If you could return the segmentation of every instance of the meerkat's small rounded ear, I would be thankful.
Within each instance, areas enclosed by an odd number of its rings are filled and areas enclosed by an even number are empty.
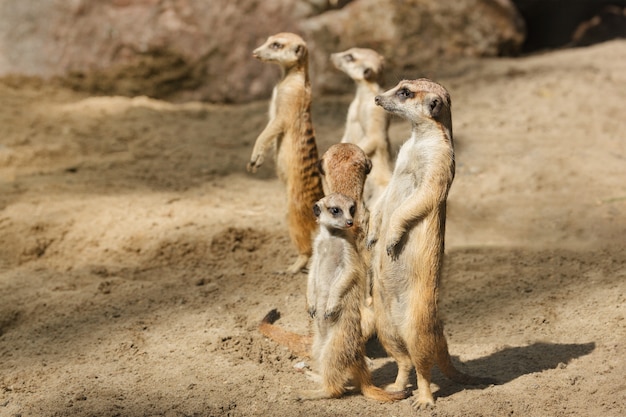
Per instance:
[[[374,80],[376,76],[376,73],[372,68],[366,67],[363,72],[363,76],[365,80],[370,81]]]
[[[306,46],[301,44],[297,44],[295,48],[295,53],[298,58],[302,58],[305,54],[306,56]]]
[[[443,100],[439,97],[435,95],[427,97],[426,97],[424,105],[425,104],[426,105],[430,112],[431,116],[435,117],[438,116],[443,106]]]
[[[365,174],[367,175],[371,172],[372,166],[372,162],[368,157],[365,162]]]
[[[325,175],[325,172],[323,166],[323,159],[320,159],[317,163],[317,168],[320,174],[323,176]]]
[[[321,208],[319,204],[320,203],[315,203],[313,207],[313,212],[316,217],[319,217],[321,213]]]

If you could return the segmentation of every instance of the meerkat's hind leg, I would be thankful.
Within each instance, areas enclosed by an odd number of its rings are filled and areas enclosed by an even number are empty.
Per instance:
[[[385,390],[390,392],[405,391],[408,383],[410,371],[411,371],[413,366],[410,356],[402,354],[394,356],[398,367],[398,371],[396,379],[394,383],[386,386]]]
[[[417,409],[428,408],[434,406],[434,398],[430,387],[431,377],[431,372],[434,365],[433,349],[429,347],[428,339],[428,335],[423,335],[421,343],[409,343],[409,349],[412,360],[415,365],[415,370],[417,378],[417,395],[412,401],[412,405]]]
[[[287,268],[287,273],[292,274],[292,275],[297,273],[300,272],[306,273],[307,271],[307,265],[310,257],[308,255],[300,254],[296,260],[291,266]]]
[[[410,393],[406,390],[395,391],[393,392],[384,390],[372,384],[371,374],[367,366],[367,359],[363,358],[359,363],[359,364],[353,367],[354,381],[358,388],[365,397],[382,402],[388,402],[401,400],[407,398]]]
[[[434,406],[435,404],[433,395],[430,386],[430,366],[423,366],[425,367],[416,366],[417,381],[418,387],[417,391],[417,395],[411,402],[413,407],[417,409],[426,409]]]

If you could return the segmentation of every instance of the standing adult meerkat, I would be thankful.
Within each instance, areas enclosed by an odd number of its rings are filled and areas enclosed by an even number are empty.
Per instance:
[[[370,204],[376,201],[388,183],[392,174],[391,149],[388,133],[390,119],[389,114],[375,104],[374,97],[382,92],[380,85],[385,58],[372,49],[360,48],[352,48],[343,52],[331,54],[331,60],[335,67],[349,76],[356,83],[356,94],[349,107],[342,143],[353,143],[361,147],[372,161],[373,166],[365,187],[365,201]]]
[[[452,364],[438,311],[438,292],[443,260],[447,194],[454,178],[455,166],[449,93],[443,86],[428,79],[402,81],[394,88],[375,98],[376,103],[387,111],[398,115],[413,123],[411,136],[400,149],[393,174],[388,186],[372,213],[367,245],[371,247],[375,242],[372,264],[374,275],[373,293],[378,337],[387,351],[398,362],[398,375],[391,389],[405,389],[412,366],[416,367],[418,394],[412,405],[418,408],[435,405],[430,385],[432,367],[436,364],[446,376],[455,381],[466,384],[476,384],[492,382],[485,379],[472,377],[457,370]]]
[[[269,108],[269,122],[256,140],[247,169],[253,173],[262,165],[267,147],[273,146],[276,160],[277,175],[286,185],[288,226],[291,239],[298,251],[298,258],[288,269],[288,273],[295,273],[305,268],[311,255],[313,234],[318,227],[310,208],[323,196],[322,184],[318,169],[318,153],[311,116],[311,90],[308,72],[308,52],[306,42],[299,36],[292,33],[280,33],[269,37],[265,43],[253,51],[254,58],[279,65],[282,71],[281,79],[274,88]]]
[[[323,198],[315,204],[314,211],[320,225],[320,230],[314,241],[314,249],[307,284],[307,309],[313,320],[313,335],[312,356],[323,387],[317,390],[305,391],[298,394],[298,399],[316,399],[340,397],[346,390],[346,384],[350,378],[366,397],[381,401],[392,401],[406,398],[406,392],[388,392],[373,385],[365,357],[365,339],[361,330],[361,308],[363,297],[364,274],[366,268],[358,251],[354,227],[354,214],[356,210],[356,202],[350,197],[337,193],[333,193]]]

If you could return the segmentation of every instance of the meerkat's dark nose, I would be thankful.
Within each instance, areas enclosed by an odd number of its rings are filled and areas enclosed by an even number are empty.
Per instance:
[[[381,97],[382,96],[378,95],[375,98],[375,104],[380,105]]]
[[[346,220],[346,226],[351,227],[353,224],[353,220]]]

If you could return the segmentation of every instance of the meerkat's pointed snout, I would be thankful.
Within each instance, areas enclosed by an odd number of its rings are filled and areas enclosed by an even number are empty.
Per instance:
[[[382,97],[381,95],[377,95],[375,98],[375,104],[380,106],[381,105]]]
[[[353,220],[349,219],[347,220],[346,221],[346,226],[348,227],[352,227],[353,225]]]

